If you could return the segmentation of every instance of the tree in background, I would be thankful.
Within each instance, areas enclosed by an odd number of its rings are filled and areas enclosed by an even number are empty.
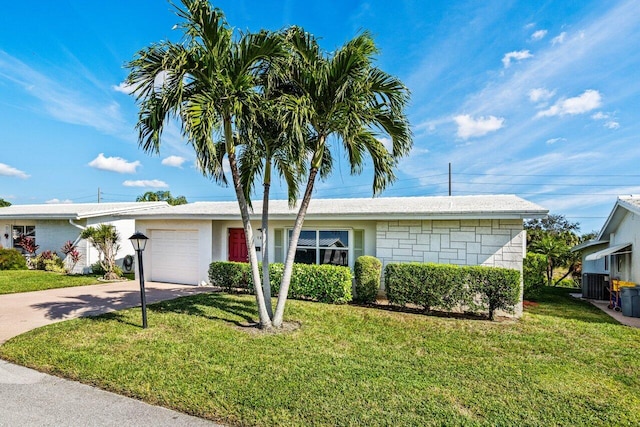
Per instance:
[[[188,202],[185,196],[179,196],[174,198],[169,191],[158,191],[154,192],[150,191],[136,198],[136,202],[150,202],[165,201],[169,204],[173,206],[178,205],[187,204]]]
[[[12,205],[11,203],[1,198],[0,199],[0,207],[7,207]]]
[[[581,264],[581,251],[572,252],[571,248],[593,237],[593,232],[582,236],[578,235],[580,228],[578,222],[572,222],[568,220],[562,214],[550,214],[547,218],[527,220],[523,226],[527,231],[527,247],[528,251],[546,256],[547,260],[546,278],[549,286],[556,285],[570,275],[580,270]],[[566,267],[567,271],[559,280],[553,281],[554,270],[559,267]]]
[[[114,225],[102,224],[96,227],[89,227],[82,231],[81,237],[89,241],[99,254],[99,262],[104,271],[104,280],[116,280],[121,276],[117,273],[119,269],[116,264],[116,255],[120,248],[119,241],[120,237]]]

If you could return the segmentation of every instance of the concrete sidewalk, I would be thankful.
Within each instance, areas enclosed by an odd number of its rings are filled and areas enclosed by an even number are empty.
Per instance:
[[[624,316],[621,311],[616,311],[607,307],[609,306],[609,300],[598,300],[583,298],[581,293],[574,293],[570,295],[576,298],[589,302],[623,325],[636,328],[640,328],[640,318]]]
[[[115,394],[82,384],[48,375],[0,360],[0,422],[0,426],[114,426],[167,426],[222,427],[221,425],[164,408],[150,405],[140,401]]]
[[[45,374],[0,360],[0,426],[123,426],[127,425],[144,426],[222,426],[212,422],[122,396],[79,383]],[[73,318],[100,314],[141,305],[138,281],[127,281],[79,287],[57,289],[0,296],[0,344],[13,337],[38,327]],[[213,288],[160,283],[146,282],[147,303],[151,303],[204,292],[210,292]]]
[[[0,295],[0,344],[13,337],[41,326],[83,316],[90,316],[132,307],[140,306],[140,290],[138,281],[132,281],[115,282],[86,286],[55,289],[41,291]],[[183,296],[212,291],[213,288],[152,282],[145,282],[147,304]]]

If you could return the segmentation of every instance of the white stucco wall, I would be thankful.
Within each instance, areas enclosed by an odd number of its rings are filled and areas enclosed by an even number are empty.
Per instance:
[[[612,276],[620,277],[621,280],[630,281],[640,284],[640,216],[632,212],[628,211],[617,228],[610,236],[610,241],[609,246],[613,246],[628,243],[632,243],[632,253],[628,254],[612,256],[610,271]],[[618,270],[618,264],[615,257],[622,257],[623,261],[620,270]]]
[[[1,236],[0,241],[3,247],[12,248],[11,231],[12,225],[34,225],[36,229],[36,244],[39,245],[38,254],[44,251],[49,250],[56,252],[60,257],[65,258],[60,249],[68,241],[76,242],[78,250],[82,257],[74,269],[74,273],[88,273],[90,265],[98,261],[98,253],[88,242],[79,238],[82,229],[73,225],[67,220],[16,220],[14,221],[0,223]],[[129,235],[133,234],[135,221],[130,219],[119,219],[100,217],[87,220],[74,221],[79,227],[96,226],[102,223],[114,225],[120,234],[120,249],[117,254],[117,263],[122,266],[122,261],[126,255],[133,254],[133,249],[128,240]],[[5,230],[8,230],[9,238],[4,237]]]
[[[608,243],[604,243],[600,245],[591,246],[582,250],[582,273],[595,274],[609,274],[609,270],[607,267],[605,270],[605,257],[596,260],[590,261],[585,260],[586,256],[604,249],[608,248]]]

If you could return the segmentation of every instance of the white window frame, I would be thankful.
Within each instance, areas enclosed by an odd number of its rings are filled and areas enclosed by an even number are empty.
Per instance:
[[[315,237],[316,242],[315,247],[309,246],[302,246],[298,245],[296,249],[313,249],[316,253],[316,265],[324,265],[320,263],[320,249],[331,249],[328,247],[324,247],[320,246],[320,232],[341,232],[346,231],[348,234],[348,243],[347,247],[341,248],[339,249],[347,251],[347,267],[351,267],[353,264],[353,241],[354,237],[352,228],[346,228],[343,227],[339,228],[303,228],[300,232],[310,231],[315,232],[316,238]],[[284,245],[285,254],[288,253],[290,236],[293,229],[291,228],[285,228]]]
[[[34,239],[34,243],[38,244],[37,243],[36,226],[34,225],[29,225],[11,224],[11,238],[12,248],[17,249],[24,252],[23,248],[17,244],[20,235],[24,235],[28,237],[32,237]],[[15,237],[14,230],[19,227],[22,228],[22,232],[17,235],[19,236]],[[31,236],[27,234],[27,227],[33,227],[33,233]]]

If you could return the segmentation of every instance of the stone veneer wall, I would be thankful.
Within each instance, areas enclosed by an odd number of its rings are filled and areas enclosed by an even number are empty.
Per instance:
[[[390,262],[429,262],[462,265],[480,265],[510,268],[522,271],[523,249],[525,236],[522,220],[400,220],[396,221],[377,221],[376,242],[376,255],[385,265]]]
[[[426,262],[461,265],[482,265],[515,269],[522,273],[524,249],[526,238],[522,220],[397,220],[395,221],[378,221],[376,229],[376,255],[382,262],[384,266],[391,262]],[[520,317],[522,313],[522,293],[520,302],[516,307],[515,316]]]

